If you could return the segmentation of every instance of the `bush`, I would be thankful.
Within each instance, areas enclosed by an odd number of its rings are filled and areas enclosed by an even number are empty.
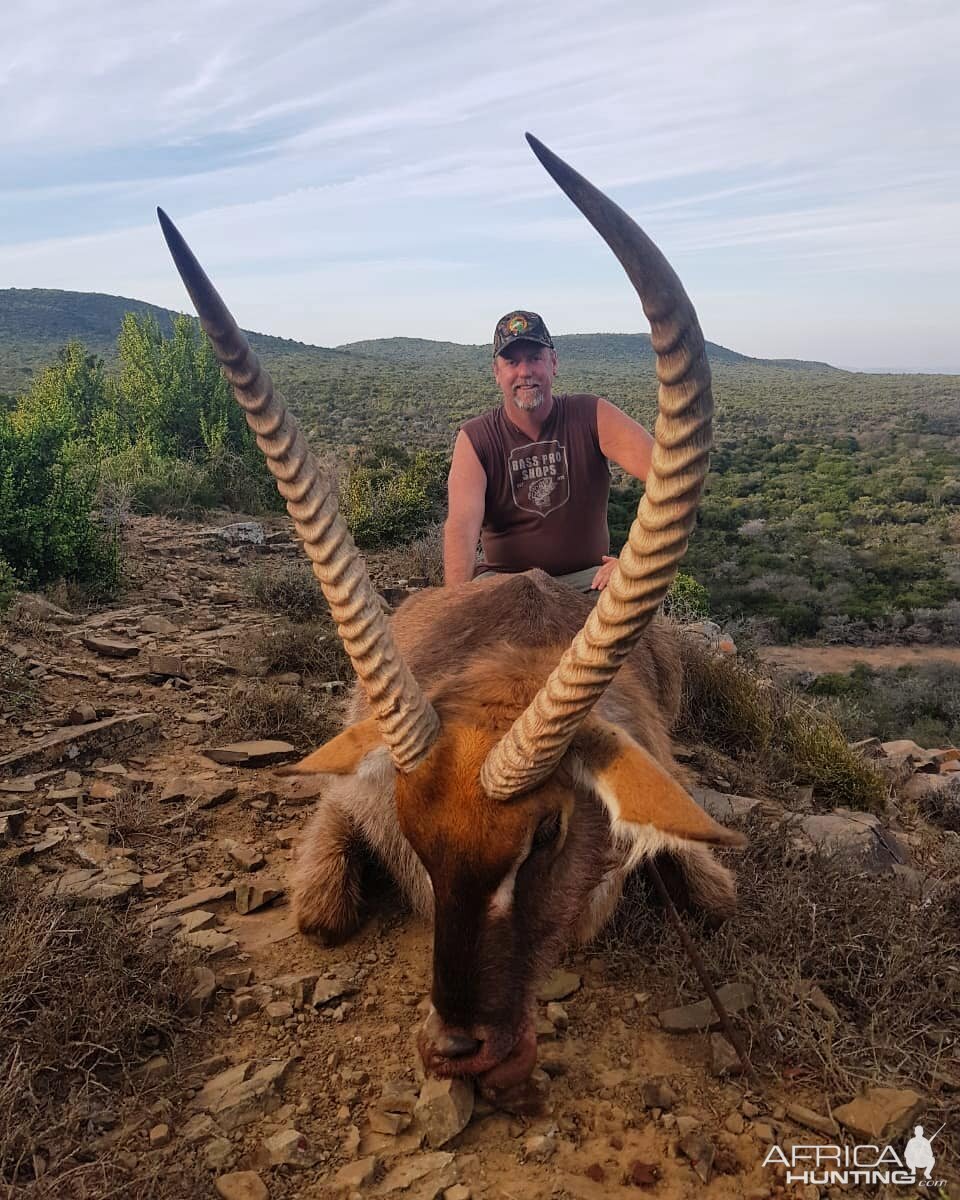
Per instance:
[[[778,684],[742,658],[732,659],[714,654],[694,638],[685,636],[681,642],[684,674],[679,733],[686,738],[708,744],[726,754],[750,758],[759,776],[769,781],[813,785],[816,796],[831,807],[844,806],[872,811],[880,810],[886,800],[887,784],[871,765],[850,750],[844,731],[833,714],[815,705],[796,692]]]
[[[276,509],[282,504],[272,480],[259,460],[252,470],[246,458],[222,447],[207,456],[177,457],[161,453],[148,441],[140,441],[104,461],[101,472],[103,495],[119,508],[129,507],[140,514],[153,513],[177,517],[195,517],[217,506],[250,513]]]
[[[946,662],[918,667],[908,666],[895,669],[874,670],[860,663],[850,674],[825,674],[814,679],[807,690],[810,695],[835,699],[838,719],[851,741],[873,735],[885,740],[904,737],[931,748],[960,744],[960,667]]]
[[[442,516],[445,497],[446,458],[436,452],[418,451],[412,456],[395,447],[393,457],[384,457],[377,466],[368,466],[361,457],[349,470],[340,495],[341,511],[358,547],[368,550],[405,544],[423,534],[428,527]]]
[[[380,559],[378,578],[390,581],[420,577],[426,579],[429,586],[443,586],[443,526],[438,524],[428,529],[424,535],[405,546],[395,548],[385,553]]]
[[[663,612],[679,623],[686,623],[703,619],[709,616],[709,595],[706,588],[689,575],[679,571],[663,603]]]
[[[36,421],[18,428],[13,419],[0,414],[0,543],[0,555],[22,584],[31,589],[62,578],[73,578],[98,595],[110,595],[119,582],[119,547],[116,533],[105,528],[93,513],[98,478],[78,443],[70,443],[62,432]]]
[[[353,678],[352,666],[328,612],[325,619],[298,624],[282,621],[277,628],[255,640],[248,646],[247,653],[261,669],[274,672],[298,672],[305,675],[317,675],[324,681],[349,680]]]
[[[329,618],[329,609],[319,583],[309,565],[303,563],[278,565],[256,566],[248,578],[248,587],[255,601],[266,610],[279,613],[296,623]]]
[[[9,607],[18,588],[18,581],[15,573],[9,563],[0,554],[0,615]]]
[[[338,707],[327,693],[315,694],[296,686],[244,681],[234,685],[227,698],[228,717],[220,728],[220,734],[225,738],[249,739],[253,738],[282,739],[306,751],[323,744],[339,731]]]

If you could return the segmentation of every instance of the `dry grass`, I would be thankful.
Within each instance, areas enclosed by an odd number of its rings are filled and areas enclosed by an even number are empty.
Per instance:
[[[279,739],[287,741],[302,749],[311,749],[324,743],[338,732],[340,726],[339,707],[336,701],[325,693],[318,693],[298,687],[254,681],[235,684],[224,703],[229,715],[217,731],[224,740]]]
[[[297,672],[305,676],[314,676],[323,681],[352,680],[353,670],[346,652],[331,620],[327,616],[326,620],[304,623],[279,622],[277,628],[251,642],[246,650],[246,655],[255,660],[270,672]]]
[[[958,1086],[957,1054],[960,1031],[960,844],[956,839],[942,846],[934,873],[939,882],[929,901],[922,903],[894,878],[853,874],[839,862],[815,856],[786,864],[790,835],[787,826],[744,825],[751,846],[735,860],[740,896],[739,913],[718,931],[710,933],[693,921],[685,921],[716,983],[737,980],[752,983],[758,1000],[742,1022],[752,1059],[763,1075],[779,1077],[836,1105],[853,1096],[862,1084],[913,1085],[932,1098],[932,1124],[960,1128],[960,1091],[942,1092],[938,1081],[947,1076]],[[672,928],[657,915],[645,883],[638,880],[605,942],[611,966],[636,980],[653,967],[665,975],[668,988],[684,1002],[702,998],[702,987]],[[836,1021],[797,996],[806,982],[816,982],[840,1014]]]
[[[790,689],[774,682],[758,665],[741,658],[729,658],[713,654],[694,637],[681,638],[684,676],[683,696],[678,732],[685,741],[702,743],[745,764],[756,778],[770,783],[813,784],[815,799],[830,807],[844,806],[871,811],[882,810],[888,791],[886,780],[866,761],[849,749],[842,727],[826,708],[816,705]]]
[[[400,579],[425,578],[430,586],[443,586],[443,534],[441,525],[435,525],[420,538],[405,546],[381,552],[376,556],[378,577],[387,582],[392,582]]]
[[[168,945],[146,941],[124,912],[93,906],[72,909],[44,898],[9,871],[0,877],[0,1195],[32,1200],[70,1200],[162,1197],[196,1193],[167,1189],[169,1181],[154,1181],[153,1170],[139,1174],[112,1151],[95,1151],[91,1143],[104,1132],[122,1123],[128,1103],[149,1100],[135,1067],[168,1044],[182,1025],[176,1013],[185,990],[185,964],[171,959]]]
[[[248,577],[247,586],[256,603],[265,610],[278,613],[292,621],[299,622],[314,621],[329,617],[329,611],[319,584],[307,563],[297,562],[256,566]]]
[[[955,773],[941,790],[930,793],[919,801],[918,808],[928,821],[942,829],[960,833],[960,773]]]
[[[10,718],[22,718],[39,710],[40,706],[36,685],[30,678],[24,665],[20,660],[2,645],[0,645],[0,714]]]

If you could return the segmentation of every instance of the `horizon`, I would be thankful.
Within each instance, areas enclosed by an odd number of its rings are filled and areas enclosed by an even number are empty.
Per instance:
[[[607,248],[546,175],[522,138],[528,128],[629,212],[667,255],[692,298],[707,339],[753,358],[813,360],[868,373],[958,373],[952,284],[960,267],[960,134],[954,78],[960,11],[944,0],[904,8],[890,0],[769,6],[753,0],[684,4],[650,15],[624,0],[573,1],[560,15],[545,0],[529,0],[520,28],[503,0],[451,11],[437,0],[365,0],[348,11],[281,0],[270,10],[238,0],[225,27],[221,7],[171,2],[159,27],[154,8],[135,0],[120,12],[106,0],[76,8],[60,0],[30,0],[5,14],[0,74],[6,83],[8,116],[0,135],[6,166],[0,276],[8,285],[131,296],[178,312],[190,308],[155,224],[156,203],[168,209],[243,327],[322,347],[397,335],[476,346],[487,341],[498,316],[516,306],[542,312],[551,330],[645,331],[637,300]]]
[[[960,375],[960,369],[914,369],[892,366],[868,366],[856,368],[843,367],[824,359],[798,359],[792,358],[770,359],[766,356],[746,355],[734,346],[726,345],[705,337],[706,342],[743,357],[763,362],[781,363],[800,362],[824,366],[847,373],[895,375]],[[427,338],[417,335],[386,334],[375,337],[353,338],[333,344],[307,342],[284,334],[246,328],[243,332],[257,336],[269,336],[322,350],[348,350],[353,346],[373,341],[388,341],[405,340],[454,345],[462,348],[475,349],[490,345],[489,340],[462,342],[439,338]],[[629,330],[569,330],[552,333],[555,339],[567,337],[625,337],[640,336],[650,338],[649,328]],[[80,296],[91,295],[138,304],[151,303],[132,296],[122,296],[98,292],[78,292],[62,289],[22,288],[0,289],[0,299],[5,291],[48,291]],[[188,309],[164,309],[173,314],[187,315],[196,321],[196,314]]]

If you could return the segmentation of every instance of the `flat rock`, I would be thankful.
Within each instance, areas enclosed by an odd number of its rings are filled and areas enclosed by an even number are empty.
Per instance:
[[[726,1037],[719,1033],[713,1032],[710,1036],[710,1057],[711,1071],[714,1076],[721,1077],[729,1075],[738,1075],[743,1071],[743,1066],[735,1049]]]
[[[474,1093],[472,1084],[464,1079],[428,1079],[423,1085],[415,1110],[415,1118],[419,1126],[423,1130],[429,1145],[434,1148],[442,1147],[465,1128],[473,1112]]]
[[[230,545],[263,545],[265,541],[265,532],[263,526],[257,522],[251,521],[235,522],[212,531],[214,537]]]
[[[429,1182],[428,1191],[431,1196],[436,1196],[445,1188],[455,1183],[454,1155],[450,1152],[436,1151],[432,1153],[423,1153],[403,1159],[392,1168],[376,1188],[375,1195],[387,1195],[394,1192],[408,1191],[413,1185],[425,1181]],[[418,1188],[417,1195],[424,1195]]]
[[[906,755],[913,761],[922,761],[927,758],[927,751],[911,739],[896,739],[879,744],[884,756],[891,757]]]
[[[264,878],[258,878],[251,881],[238,881],[234,886],[236,911],[242,915],[246,915],[263,907],[280,897],[285,893],[282,885],[276,881]]]
[[[122,716],[116,716],[80,726],[68,726],[34,741],[29,745],[0,756],[0,767],[31,764],[52,766],[64,759],[73,760],[83,754],[98,754],[103,756],[106,750],[114,751],[120,746],[127,748],[134,743],[142,743],[155,734],[158,726],[156,717],[147,713],[136,713]]]
[[[669,1032],[677,1033],[698,1030],[706,1030],[720,1023],[710,999],[705,999],[695,1003],[662,1011],[658,1015],[662,1027]],[[753,988],[749,984],[731,983],[717,989],[718,996],[728,1013],[734,1014],[742,1011],[754,1003],[755,997]]]
[[[142,879],[140,875],[126,870],[97,870],[79,869],[65,872],[44,888],[44,895],[61,899],[68,899],[78,902],[109,902],[126,900],[141,891]]]
[[[310,1002],[313,1007],[319,1007],[344,996],[353,994],[357,989],[349,978],[336,976],[325,976],[318,979],[314,988]]]
[[[80,639],[83,645],[91,651],[103,657],[122,659],[130,658],[139,654],[139,647],[137,643],[116,637],[110,638],[85,634]]]
[[[266,1004],[264,1008],[264,1012],[270,1025],[281,1025],[293,1016],[294,1011],[291,1002],[287,1000],[276,1000]]]
[[[235,784],[192,779],[185,777],[175,777],[166,782],[160,796],[161,803],[172,803],[186,801],[192,802],[199,808],[210,808],[226,802],[235,797],[238,790]]]
[[[246,742],[234,743],[224,746],[208,748],[201,751],[204,756],[218,763],[237,766],[259,767],[287,761],[297,755],[298,751],[291,744],[277,740],[257,740]]]
[[[27,813],[26,809],[12,809],[0,811],[0,843],[20,834],[23,828]]]
[[[0,783],[0,792],[11,794],[29,794],[36,791],[36,784],[33,779],[29,777],[19,779],[7,780]]]
[[[577,974],[562,970],[554,970],[537,989],[536,997],[539,1001],[546,1002],[559,1001],[569,997],[579,990],[582,984],[582,978]]]
[[[250,987],[244,987],[235,991],[231,999],[230,1005],[231,1013],[238,1020],[262,1010],[268,1004],[272,1002],[273,990],[269,985],[261,984]]]
[[[786,1105],[786,1114],[789,1119],[806,1128],[812,1129],[823,1134],[828,1137],[833,1138],[839,1133],[837,1122],[830,1118],[822,1115],[813,1110],[797,1104]]]
[[[716,820],[722,823],[744,817],[757,811],[771,816],[776,807],[765,801],[750,797],[721,792],[712,788],[706,787],[690,786],[689,791],[699,805]]]
[[[213,972],[209,968],[201,966],[193,969],[194,985],[187,998],[186,1003],[187,1011],[192,1015],[199,1015],[212,1005],[216,989],[216,978]]]
[[[833,1110],[834,1118],[847,1129],[861,1139],[878,1139],[881,1143],[891,1141],[912,1126],[927,1104],[925,1097],[911,1089],[875,1087],[868,1089],[851,1101]]]
[[[253,1122],[280,1107],[282,1086],[293,1060],[288,1059],[271,1062],[257,1069],[255,1063],[248,1061],[228,1069],[209,1080],[191,1101],[191,1106],[209,1113],[221,1128],[227,1132]]]
[[[180,657],[173,655],[151,654],[148,659],[147,669],[150,674],[167,678],[188,678],[189,672],[184,660]]]
[[[691,1132],[679,1140],[677,1147],[678,1151],[688,1159],[692,1168],[704,1184],[709,1181],[716,1153],[713,1143],[700,1132]]]
[[[172,635],[178,633],[178,626],[165,617],[158,615],[153,615],[145,617],[139,625],[140,632],[161,635]]]
[[[7,612],[7,619],[13,623],[21,623],[25,621],[51,622],[57,624],[80,624],[82,619],[34,593],[20,593]]]
[[[307,1168],[314,1164],[316,1157],[311,1151],[306,1137],[296,1129],[288,1128],[279,1131],[263,1140],[255,1153],[257,1165],[268,1167],[284,1165],[299,1168]]]
[[[93,723],[97,720],[97,711],[95,707],[88,702],[80,702],[70,709],[67,715],[67,721],[69,725],[81,725]]]
[[[800,852],[815,851],[838,858],[852,866],[873,873],[884,873],[897,864],[909,865],[909,856],[905,845],[888,829],[884,828],[875,814],[839,808],[829,813],[811,815],[803,818],[798,825],[799,835],[794,844]]]
[[[337,1191],[350,1192],[372,1182],[374,1178],[379,1165],[379,1161],[376,1155],[368,1155],[342,1167],[336,1173],[333,1180],[333,1186]]]
[[[255,1171],[239,1171],[219,1176],[213,1183],[218,1195],[223,1200],[269,1200],[269,1192],[263,1181]]]
[[[915,802],[924,800],[946,789],[951,782],[951,774],[917,773],[912,776],[897,788],[897,793],[901,799]]]
[[[312,995],[320,974],[319,970],[310,972],[292,973],[277,977],[269,981],[272,989],[275,993],[290,1000],[295,1008],[302,1008]]]
[[[264,866],[266,861],[262,852],[249,845],[228,840],[224,845],[228,856],[235,866],[244,871],[249,872],[255,871]]]
[[[224,933],[211,929],[195,930],[178,933],[175,940],[192,948],[200,950],[212,956],[227,953],[237,948],[238,942]]]
[[[224,886],[214,886],[198,889],[184,896],[169,902],[158,910],[157,915],[162,917],[177,915],[223,899],[233,894],[234,890],[233,884]]]

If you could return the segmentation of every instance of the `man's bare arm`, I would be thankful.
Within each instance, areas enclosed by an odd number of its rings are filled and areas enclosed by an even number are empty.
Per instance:
[[[444,529],[444,584],[448,586],[472,579],[476,561],[476,549],[483,520],[486,488],[486,474],[467,435],[462,430],[456,439],[448,479],[448,514]]]
[[[597,408],[597,427],[601,452],[629,474],[644,482],[650,469],[654,439],[644,427],[605,399],[599,397]]]

